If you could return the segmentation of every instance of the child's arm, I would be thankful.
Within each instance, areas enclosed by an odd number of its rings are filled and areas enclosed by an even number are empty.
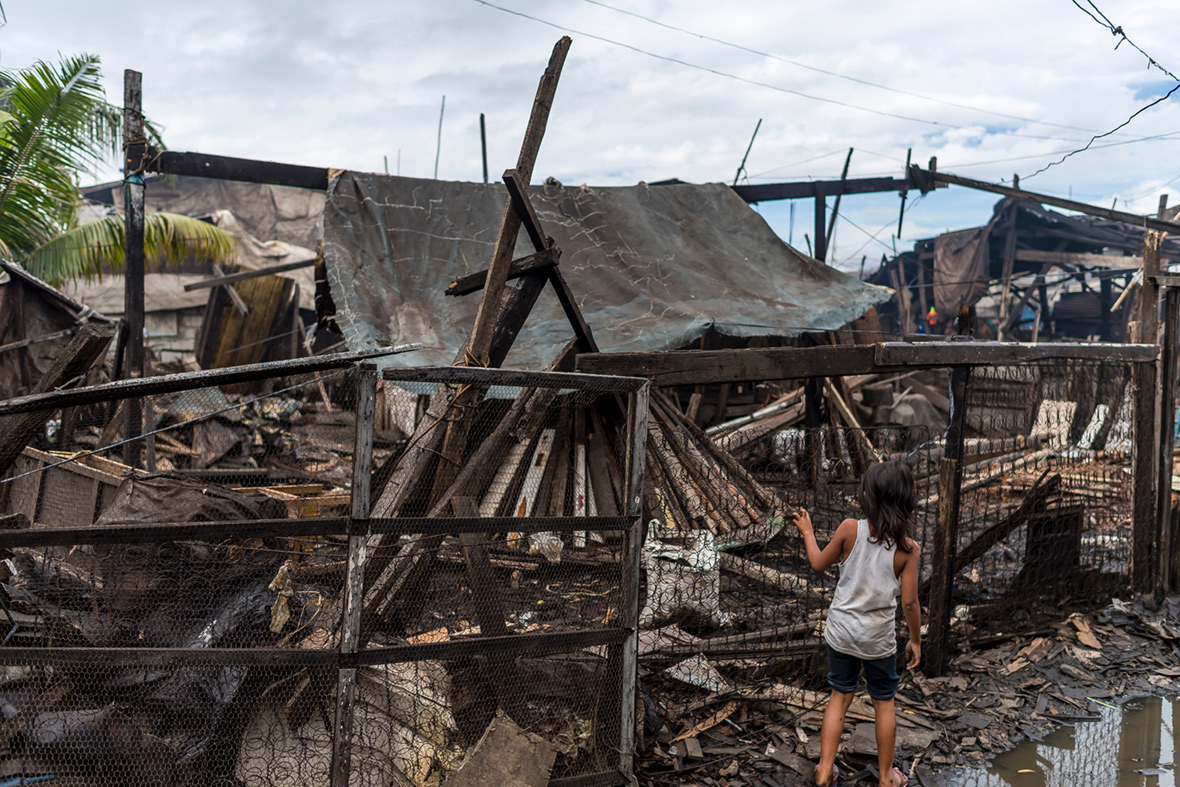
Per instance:
[[[900,578],[902,607],[910,633],[910,637],[905,649],[907,664],[906,668],[911,670],[917,667],[921,658],[921,612],[918,597],[920,558],[920,547],[910,539],[909,544],[911,550],[906,555]]]
[[[823,573],[840,559],[843,553],[846,539],[855,540],[857,521],[853,519],[846,519],[838,527],[831,541],[822,551],[817,544],[809,514],[805,509],[801,509],[795,514],[794,521],[803,538],[809,562],[814,571],[818,573]]]

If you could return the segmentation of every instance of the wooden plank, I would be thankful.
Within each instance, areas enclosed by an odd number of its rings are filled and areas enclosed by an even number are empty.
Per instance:
[[[1159,432],[1156,407],[1157,369],[1154,364],[1138,364],[1132,369],[1133,433],[1146,438],[1132,440],[1132,539],[1131,572],[1133,586],[1140,592],[1151,592],[1155,573],[1152,562],[1156,544],[1156,512],[1159,475],[1156,470],[1159,453],[1157,447]]]
[[[225,286],[259,277],[292,271],[314,266],[316,259],[311,259],[270,266],[261,269],[247,270],[185,285],[184,291],[194,291],[199,289]]]
[[[534,273],[542,272],[549,268],[559,264],[561,250],[555,247],[546,249],[512,261],[506,279],[510,280]],[[445,291],[445,295],[452,296],[462,296],[482,290],[487,278],[487,269],[461,277],[452,282]]]
[[[510,201],[505,206],[483,293],[471,335],[466,345],[467,351],[475,365],[486,365],[501,297],[521,223],[520,218]],[[571,42],[570,37],[563,37],[554,47],[549,64],[540,82],[515,170],[521,182],[527,185],[531,181],[532,172],[545,130],[562,68]]]
[[[951,564],[956,550],[952,520],[951,499],[957,468],[956,460],[943,457],[940,462],[938,509],[932,559],[931,591],[928,606],[928,621],[924,663],[924,670],[930,677],[938,677],[946,672],[949,653],[951,595],[955,573]]]
[[[126,376],[133,378],[143,377],[145,373],[144,327],[145,313],[144,299],[145,251],[145,188],[142,155],[146,148],[142,107],[142,74],[127,68],[124,73],[123,132],[124,166],[123,173],[125,211],[124,226],[125,263],[124,268],[124,320],[128,328],[126,348]],[[137,398],[125,403],[125,438],[139,437],[143,430],[143,402]],[[143,447],[142,441],[132,440],[123,447],[124,462],[136,467]],[[0,472],[7,466],[1,460]]]
[[[559,631],[525,634],[513,634],[500,637],[475,636],[459,637],[444,641],[366,648],[355,656],[359,666],[454,658],[470,658],[473,652],[486,656],[503,653],[542,655],[554,653],[572,653],[594,646],[616,644],[627,638],[629,632],[621,628],[593,628],[573,631]]]
[[[323,191],[328,188],[328,169],[266,161],[219,156],[191,152],[161,151],[152,149],[147,157],[148,171],[166,174],[191,176],[215,179],[277,185]]]
[[[630,521],[624,545],[621,615],[623,639],[620,656],[621,670],[619,690],[620,736],[618,769],[625,777],[631,778],[635,745],[635,718],[638,657],[638,628],[640,585],[640,552],[643,538],[642,517],[642,501],[644,486],[650,388],[646,385],[628,396],[626,419],[624,510]]]
[[[1131,270],[1139,270],[1143,264],[1143,256],[1121,256],[1073,252],[1020,249],[1015,252],[1015,259],[1018,261],[1043,263],[1054,266],[1070,265],[1085,267],[1126,269]]]
[[[476,620],[483,635],[497,637],[508,635],[504,609],[497,592],[494,572],[489,559],[486,544],[487,537],[466,533],[459,536],[468,573],[469,585]],[[485,674],[485,689],[501,708],[513,713],[518,707],[515,689],[518,680],[514,661],[501,655],[489,659]],[[456,516],[471,518],[480,516],[475,498],[468,496],[458,496],[451,503]]]
[[[892,342],[876,345],[874,356],[878,367],[888,369],[923,367],[998,365],[1010,365],[1039,360],[1066,359],[1137,363],[1152,363],[1158,356],[1158,350],[1154,346],[1093,343],[1041,343],[950,341],[946,342]]]
[[[563,310],[573,329],[578,342],[578,350],[583,353],[595,353],[599,351],[590,328],[584,317],[573,293],[559,268],[554,267],[549,269],[548,276]]]
[[[841,193],[845,195],[875,193],[900,192],[907,187],[907,180],[886,177],[839,180],[795,182],[732,186],[733,191],[747,203],[789,199],[798,199],[833,196]]]
[[[1168,288],[1165,293],[1163,344],[1161,349],[1159,394],[1160,410],[1157,469],[1159,476],[1157,490],[1156,529],[1157,539],[1155,551],[1160,564],[1155,567],[1157,589],[1165,595],[1170,593],[1172,580],[1171,563],[1173,558],[1171,541],[1172,491],[1175,440],[1177,368],[1180,355],[1180,289]]]
[[[135,647],[116,648],[100,647],[19,647],[7,646],[0,650],[0,664],[17,665],[37,664],[76,665],[88,668],[107,667],[121,668],[148,667],[168,668],[210,666],[305,667],[331,667],[338,663],[340,656],[335,650],[304,648],[169,648]]]
[[[146,543],[181,540],[218,541],[231,538],[315,536],[347,534],[351,520],[344,518],[296,519],[284,518],[211,522],[184,522],[78,527],[44,526],[24,531],[0,531],[0,549],[7,548],[95,544]]]
[[[645,385],[646,381],[637,377],[630,378],[590,374],[548,371],[522,371],[473,367],[442,366],[438,367],[390,367],[382,371],[383,379],[390,381],[447,383],[478,386],[491,386],[533,387],[554,390],[569,389],[623,393],[637,390]]]
[[[409,352],[421,348],[420,344],[409,344],[358,353],[345,353],[260,363],[224,369],[195,371],[138,379],[126,379],[93,386],[31,394],[0,402],[0,415],[53,410],[69,406],[116,401],[139,396],[152,395],[253,381],[284,376],[293,376],[345,368],[361,361]]]
[[[719,350],[688,350],[657,352],[579,354],[575,365],[579,372],[602,375],[616,375],[649,378],[655,386],[665,386],[805,378],[817,376],[837,376],[877,373],[873,345],[846,345],[802,348],[790,347]]]
[[[531,273],[523,276],[520,284],[507,293],[493,336],[489,354],[489,366],[496,369],[502,365],[545,286],[548,278],[539,273]]]
[[[548,246],[545,234],[533,205],[528,196],[528,190],[529,186],[513,168],[504,171],[502,177],[509,194],[512,204],[537,252],[545,250]]]
[[[947,173],[922,169],[916,165],[911,168],[911,175],[925,194],[929,187],[938,184],[957,185],[1060,208],[1085,214],[1127,223],[1140,227],[1174,233],[1180,233],[1180,224],[1151,217],[1098,207],[1084,203],[962,177]]]

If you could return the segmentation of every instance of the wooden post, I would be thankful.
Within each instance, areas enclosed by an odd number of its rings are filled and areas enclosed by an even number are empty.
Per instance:
[[[1103,275],[1100,279],[1101,342],[1113,342],[1112,333],[1111,306],[1113,302],[1113,283],[1110,277]]]
[[[510,199],[505,206],[497,239],[472,333],[467,345],[467,351],[474,364],[486,365],[497,314],[521,223],[519,215]],[[541,79],[515,170],[517,177],[526,187],[530,182],[536,158],[545,130],[562,68],[571,43],[570,37],[563,37],[555,46],[548,66]]]
[[[485,117],[484,113],[480,113],[480,133],[481,143],[482,163],[483,181],[486,185],[489,181],[488,170],[488,160],[486,138],[486,134]]]
[[[1002,273],[1002,288],[1000,308],[1000,318],[997,322],[1001,329],[997,339],[1002,341],[1008,317],[1011,281],[1015,259],[1017,236],[1017,222],[1018,208],[1017,203],[1013,202],[1012,207],[1012,214],[1005,242]]]
[[[370,513],[370,496],[377,375],[376,364],[364,364],[359,368],[357,383],[356,431],[351,490],[352,505],[348,555],[342,612],[339,650],[342,660],[356,654],[360,646],[364,569],[368,551],[368,539],[364,532]],[[357,668],[353,666],[339,668],[330,783],[334,787],[347,787],[349,781]]]
[[[123,122],[124,166],[125,250],[125,292],[124,317],[128,326],[127,359],[126,376],[133,378],[142,377],[144,373],[144,230],[145,212],[144,157],[146,150],[142,110],[141,73],[129,69],[124,71],[124,115]],[[125,438],[135,438],[143,433],[143,400],[138,398],[127,399]],[[138,464],[142,449],[141,441],[131,440],[124,448],[124,462],[132,467]]]
[[[629,635],[622,645],[619,764],[618,769],[627,778],[632,774],[635,737],[639,596],[639,567],[643,533],[642,502],[644,483],[650,384],[646,384],[628,397],[627,438],[625,461],[626,477],[623,507],[630,522],[626,538],[623,567],[622,621]]]
[[[814,225],[815,239],[814,258],[821,262],[825,261],[827,246],[827,240],[825,236],[826,203],[825,198],[822,194],[816,196],[814,202]]]
[[[1180,290],[1169,286],[1165,291],[1164,325],[1163,340],[1161,348],[1159,391],[1160,404],[1157,506],[1156,512],[1157,554],[1159,561],[1156,571],[1156,589],[1165,595],[1171,591],[1171,526],[1173,463],[1175,441],[1176,393],[1178,341],[1180,341]]]
[[[1133,373],[1134,426],[1132,487],[1133,503],[1132,556],[1132,584],[1138,592],[1149,592],[1154,588],[1156,577],[1156,563],[1151,559],[1156,553],[1159,523],[1158,501],[1162,498],[1159,488],[1160,473],[1158,465],[1160,454],[1159,439],[1161,435],[1159,401],[1160,361],[1136,364]],[[1158,345],[1159,290],[1154,277],[1159,273],[1159,245],[1153,232],[1145,234],[1143,278],[1141,289],[1139,319],[1131,325],[1131,342]]]
[[[950,625],[953,608],[953,590],[956,571],[955,559],[958,543],[958,528],[962,483],[962,463],[966,414],[966,388],[971,367],[952,368],[950,379],[951,409],[945,440],[945,452],[940,466],[938,518],[934,548],[928,618],[928,643],[926,649],[926,671],[929,676],[936,677],[945,674],[948,665],[950,646]]]

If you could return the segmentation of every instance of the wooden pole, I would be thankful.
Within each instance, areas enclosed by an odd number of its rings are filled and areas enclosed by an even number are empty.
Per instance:
[[[928,621],[928,644],[926,650],[926,671],[930,677],[945,675],[948,666],[950,647],[950,627],[953,608],[953,590],[956,571],[955,559],[958,543],[958,528],[962,488],[962,472],[966,419],[966,397],[970,366],[952,367],[950,375],[950,411],[945,439],[945,452],[940,464],[938,517],[934,549]],[[959,326],[960,335],[973,331],[974,325],[965,323]]]
[[[642,506],[645,472],[647,424],[650,388],[648,383],[628,397],[627,436],[625,463],[626,480],[622,507],[630,519],[624,550],[622,619],[628,635],[622,645],[620,687],[620,721],[619,770],[624,776],[631,777],[633,766],[635,736],[639,601],[640,597],[640,563],[643,535]]]
[[[1160,517],[1158,505],[1161,498],[1159,463],[1161,452],[1159,441],[1162,434],[1159,403],[1160,393],[1159,383],[1163,378],[1160,368],[1161,359],[1155,363],[1142,363],[1134,365],[1134,427],[1132,483],[1133,487],[1132,584],[1140,592],[1148,592],[1153,589],[1156,576],[1156,565],[1152,559],[1157,547]],[[1159,345],[1159,288],[1154,279],[1159,271],[1159,246],[1163,236],[1150,231],[1144,236],[1143,267],[1139,319],[1131,325],[1131,342]]]
[[[1159,475],[1157,494],[1156,526],[1159,564],[1156,568],[1156,585],[1159,592],[1166,594],[1171,591],[1171,532],[1172,488],[1175,434],[1178,341],[1180,341],[1180,290],[1169,286],[1165,291],[1165,316],[1163,340],[1161,350],[1159,390],[1160,394],[1160,418],[1158,471]]]
[[[497,314],[521,223],[521,218],[509,199],[505,205],[494,251],[474,325],[467,347],[469,365],[486,365]],[[570,37],[562,37],[555,46],[548,66],[541,79],[515,170],[517,177],[526,186],[530,183],[533,170],[546,127],[562,68],[571,43]]]
[[[368,538],[363,534],[370,515],[371,499],[372,458],[377,379],[376,364],[363,364],[358,372],[355,444],[351,490],[352,506],[339,650],[343,662],[354,656],[360,648],[364,569],[368,554]],[[336,698],[336,714],[333,732],[333,748],[330,777],[332,787],[347,787],[349,782],[357,668],[353,666],[339,668]]]
[[[482,163],[483,181],[486,185],[489,181],[488,170],[488,161],[486,137],[486,132],[485,117],[484,113],[480,113],[480,131],[481,145]]]
[[[827,230],[825,237],[830,241],[834,234],[834,230],[840,206],[841,199],[843,195],[843,189],[837,192]],[[843,168],[840,183],[842,185],[846,183],[851,159],[854,149],[850,147]]]
[[[814,231],[815,235],[814,248],[814,258],[821,262],[825,262],[827,246],[825,222],[826,218],[826,203],[824,195],[816,195],[814,202]]]
[[[124,71],[124,116],[123,120],[125,217],[125,294],[124,315],[128,328],[126,377],[143,377],[145,360],[144,341],[144,230],[145,212],[144,155],[146,148],[142,108],[141,73],[129,69]],[[134,398],[127,400],[125,437],[131,439],[143,433],[143,399]],[[138,464],[142,449],[141,442],[133,440],[124,447],[124,462],[134,467]]]

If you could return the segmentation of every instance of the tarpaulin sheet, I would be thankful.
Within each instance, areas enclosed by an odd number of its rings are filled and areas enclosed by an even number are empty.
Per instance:
[[[784,336],[839,328],[890,296],[890,290],[864,283],[801,254],[781,241],[762,218],[728,187],[720,184],[609,188],[566,187],[552,180],[529,190],[543,228],[561,250],[560,267],[602,351],[656,351],[683,347],[712,328],[731,336]],[[426,348],[407,357],[390,357],[393,364],[451,364],[465,341],[475,318],[480,294],[449,298],[443,292],[454,279],[487,268],[508,194],[502,185],[412,179],[343,171],[331,180],[324,218],[324,262],[338,324],[351,351],[402,342],[421,342]],[[504,364],[510,368],[544,368],[573,334],[551,288],[546,288]],[[514,257],[534,252],[526,233],[520,232]]]

